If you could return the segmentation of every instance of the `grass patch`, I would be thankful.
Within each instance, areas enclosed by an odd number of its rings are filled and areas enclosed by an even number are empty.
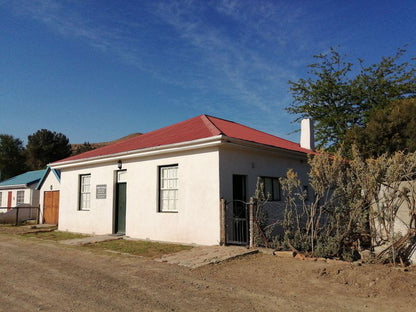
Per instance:
[[[86,235],[82,234],[74,233],[59,231],[49,231],[47,232],[34,232],[22,234],[23,236],[28,237],[32,237],[44,240],[50,240],[57,241],[73,239],[82,238],[90,236],[91,235]]]
[[[122,253],[126,253],[146,257],[159,257],[163,255],[173,253],[184,250],[188,250],[194,247],[188,246],[176,244],[161,243],[146,241],[135,241],[131,240],[119,239],[120,240],[115,240],[84,245],[83,247],[94,248],[92,249],[110,250]]]

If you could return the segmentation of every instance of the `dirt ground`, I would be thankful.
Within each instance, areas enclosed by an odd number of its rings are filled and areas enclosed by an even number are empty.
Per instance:
[[[149,259],[94,251],[85,248],[64,246],[53,242],[46,242],[35,239],[23,239],[9,234],[0,234],[0,311],[306,311],[414,311],[416,304],[416,269],[412,268],[406,271],[391,267],[365,264],[360,266],[354,264],[305,261],[268,255],[261,253],[193,270],[183,267],[156,262]]]

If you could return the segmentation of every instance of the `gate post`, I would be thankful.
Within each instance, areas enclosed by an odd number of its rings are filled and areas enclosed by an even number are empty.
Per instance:
[[[225,245],[226,240],[226,236],[225,223],[226,225],[225,218],[225,202],[224,198],[221,198],[220,201],[220,245]]]
[[[19,222],[18,220],[19,216],[19,208],[17,207],[15,207],[16,211],[16,213],[15,226],[17,226]]]
[[[249,246],[250,248],[254,248],[254,201],[253,197],[250,197],[249,208]]]

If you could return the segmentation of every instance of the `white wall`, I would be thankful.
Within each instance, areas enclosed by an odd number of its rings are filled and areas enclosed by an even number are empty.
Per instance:
[[[62,231],[66,231],[96,234],[109,234],[113,232],[113,207],[114,173],[117,168],[116,164],[108,164],[106,165],[86,167],[78,169],[69,169],[61,170],[61,178],[60,193],[58,229]],[[79,174],[91,174],[91,208],[87,211],[83,211],[79,210]],[[96,195],[95,193],[97,184],[107,184],[107,195],[106,199],[95,199]]]
[[[220,193],[223,198],[228,201],[232,200],[232,176],[235,174],[242,175],[246,175],[247,191],[247,200],[254,195],[258,176],[279,177],[284,177],[290,168],[295,170],[299,175],[299,177],[304,184],[307,185],[307,174],[309,170],[306,156],[300,157],[288,154],[273,152],[261,152],[251,149],[235,146],[221,147],[220,154]]]
[[[39,205],[39,191],[35,190],[36,184],[34,184],[26,188],[6,189],[0,190],[2,194],[2,202],[0,203],[0,207],[5,208],[7,207],[8,203],[8,193],[12,191],[12,198],[11,207],[16,207],[17,203],[17,192],[20,191],[24,191],[24,204],[29,204],[33,206],[35,206]]]
[[[308,185],[308,175],[309,167],[306,155],[295,155],[284,152],[260,151],[231,145],[222,148],[220,151],[220,195],[228,202],[233,201],[233,175],[246,175],[246,193],[248,203],[250,197],[253,197],[256,189],[257,178],[263,176],[277,178],[284,177],[290,168],[297,172],[299,177],[304,185]],[[276,221],[278,219],[282,219],[285,205],[283,199],[279,201],[271,201],[265,206],[270,222]],[[226,217],[228,221],[232,220],[232,203],[227,205]],[[282,232],[282,228],[278,227],[274,230],[276,234]],[[228,226],[227,235],[231,235],[232,227]]]
[[[40,189],[39,190],[39,198],[40,212],[40,216],[44,216],[43,215],[44,203],[44,193],[48,191],[59,191],[60,189],[60,183],[55,175],[52,170],[50,170],[46,178],[43,182]],[[40,217],[40,222],[42,222],[43,218],[44,217]]]
[[[136,159],[123,162],[123,169],[127,169],[126,235],[134,238],[164,241],[213,245],[219,243],[219,188],[218,151],[216,147],[204,150]],[[113,233],[115,179],[117,168],[117,163],[113,162],[106,165],[93,166],[75,170],[63,169],[61,173],[61,190],[60,203],[59,230],[87,233],[104,234]],[[166,213],[158,212],[158,166],[178,164],[179,190],[179,208],[177,213]],[[91,209],[87,211],[78,211],[78,187],[80,174],[91,174]],[[96,184],[107,184],[107,199],[95,199]]]

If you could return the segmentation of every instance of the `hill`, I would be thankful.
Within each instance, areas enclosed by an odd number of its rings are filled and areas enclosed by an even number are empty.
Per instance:
[[[133,133],[118,139],[110,141],[105,142],[93,143],[86,142],[82,143],[71,143],[72,151],[72,155],[74,155],[94,149],[108,145],[115,143],[134,137],[141,135],[143,133]]]

